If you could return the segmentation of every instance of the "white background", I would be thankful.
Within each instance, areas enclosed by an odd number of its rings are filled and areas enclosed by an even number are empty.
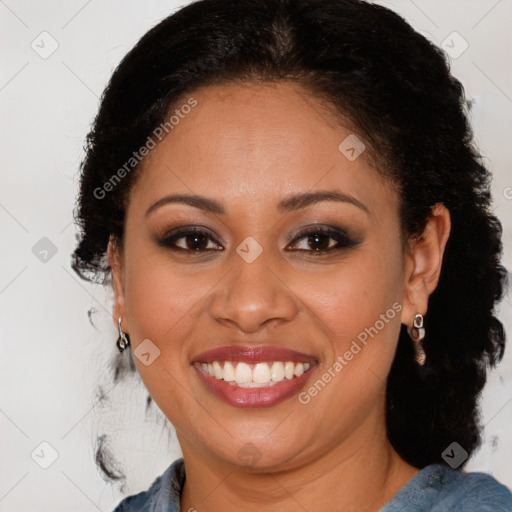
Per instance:
[[[72,221],[79,163],[83,156],[84,140],[98,106],[99,97],[116,64],[145,32],[178,7],[177,1],[91,0],[0,0],[0,107],[1,111],[0,194],[1,254],[0,267],[1,346],[0,371],[0,511],[66,511],[83,512],[112,510],[124,494],[102,481],[93,461],[95,434],[108,433],[116,438],[110,447],[128,473],[126,495],[144,490],[180,453],[174,437],[167,435],[161,413],[144,418],[145,392],[138,380],[113,388],[108,363],[116,354],[116,331],[110,319],[110,294],[100,287],[81,282],[70,268],[70,255],[75,245],[75,228]],[[508,0],[398,0],[382,3],[401,13],[416,28],[439,45],[448,38],[456,50],[463,50],[463,40],[451,34],[455,31],[470,45],[463,54],[452,60],[454,73],[463,83],[470,98],[474,100],[473,121],[480,148],[495,176],[493,184],[497,214],[504,225],[505,265],[512,270],[512,201],[511,148],[512,138],[512,86],[511,51],[512,2]],[[497,371],[491,375],[482,404],[485,426],[485,443],[467,468],[488,472],[512,488],[512,348]],[[42,237],[48,237],[58,250],[45,264],[31,250]],[[512,334],[511,296],[502,302],[500,316]],[[49,461],[54,448],[59,457],[48,469],[43,469],[30,457],[35,448],[41,462]],[[59,46],[46,60],[30,47],[34,40],[40,52],[50,50],[53,39]],[[102,385],[108,400],[99,404],[97,385]],[[53,448],[38,446],[46,440]],[[91,309],[92,326],[86,313]],[[39,36],[44,30],[52,36]]]

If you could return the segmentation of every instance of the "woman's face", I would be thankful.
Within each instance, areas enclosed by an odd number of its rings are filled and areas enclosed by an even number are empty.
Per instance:
[[[147,155],[140,177],[130,193],[123,250],[114,267],[116,300],[114,317],[123,314],[123,329],[129,333],[138,370],[151,396],[176,428],[184,454],[193,452],[225,461],[264,468],[293,466],[337,449],[341,444],[357,451],[373,432],[384,429],[385,382],[394,356],[401,322],[407,310],[402,308],[409,265],[401,243],[396,192],[368,163],[366,151],[351,131],[340,126],[320,102],[295,83],[211,86],[194,92],[197,105],[181,118],[166,138]]]

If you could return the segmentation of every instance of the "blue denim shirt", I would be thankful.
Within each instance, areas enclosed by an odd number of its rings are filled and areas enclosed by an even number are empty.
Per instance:
[[[433,464],[422,469],[406,484],[380,512],[512,512],[512,495],[508,488],[498,482],[492,477],[484,473],[464,473],[441,465]],[[114,512],[180,512],[180,498],[185,479],[184,461],[180,457],[164,473],[157,478],[148,490],[126,498],[115,508]]]

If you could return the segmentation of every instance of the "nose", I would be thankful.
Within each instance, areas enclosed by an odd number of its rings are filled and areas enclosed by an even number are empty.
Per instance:
[[[245,333],[254,333],[271,324],[291,321],[298,313],[298,301],[292,290],[291,284],[275,265],[271,268],[264,251],[253,263],[247,263],[240,259],[235,262],[235,267],[227,275],[223,286],[217,289],[210,299],[209,306],[211,316],[218,322],[228,325]],[[235,253],[234,258],[240,258]]]

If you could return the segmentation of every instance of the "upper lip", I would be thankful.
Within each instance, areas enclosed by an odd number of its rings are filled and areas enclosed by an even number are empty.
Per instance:
[[[214,348],[201,353],[193,358],[192,363],[220,361],[231,361],[244,362],[249,364],[272,361],[311,362],[317,361],[314,356],[286,348],[274,346],[250,346],[234,345]]]

